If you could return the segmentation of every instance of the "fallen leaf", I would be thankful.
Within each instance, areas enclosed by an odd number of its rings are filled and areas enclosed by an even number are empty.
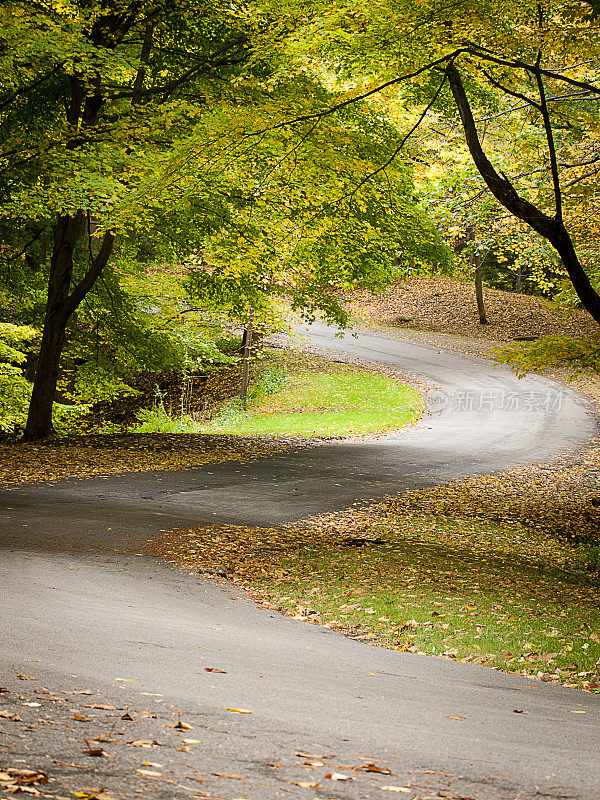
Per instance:
[[[133,717],[128,713],[130,712],[126,712],[121,718],[122,720],[129,721],[133,721]]]
[[[398,793],[408,793],[414,790],[409,787],[393,786],[384,786],[379,789]]]
[[[223,670],[216,668],[208,667],[203,668],[206,672],[213,673],[227,674],[227,672]]]
[[[226,710],[232,712],[240,713],[245,714],[249,714],[254,713],[250,710],[241,708],[230,707],[226,707]]]
[[[108,753],[105,752],[103,748],[91,745],[89,740],[86,739],[85,742],[87,746],[86,754],[90,756],[97,757],[110,757]]]
[[[76,712],[75,711],[72,715],[72,719],[76,721],[80,721],[87,722],[92,721],[92,718],[88,717],[87,717]]]
[[[21,680],[38,680],[37,678],[29,675],[19,674],[17,674],[17,678]]]
[[[150,770],[139,769],[135,769],[136,772],[142,775],[152,777],[161,777],[163,773]]]
[[[324,776],[325,778],[330,779],[336,781],[348,781],[354,779],[350,776],[348,776],[343,773],[333,772],[334,773],[329,773]]]
[[[297,782],[292,781],[291,784],[294,785],[298,786],[302,788],[314,788],[319,787],[319,783],[317,782],[301,781],[295,781]]]
[[[155,740],[134,740],[126,742],[128,743],[126,744],[136,747],[150,748],[154,746],[160,746],[159,742]]]
[[[166,727],[169,727],[178,730],[193,730],[193,726],[192,726],[180,720],[176,723],[167,723]]]
[[[102,710],[118,710],[115,706],[107,704],[87,704],[82,706],[84,708],[90,708]]]
[[[223,773],[213,772],[211,774],[217,777],[221,777],[238,780],[245,780],[247,776]]]
[[[444,715],[445,718],[447,718],[455,720],[463,720],[467,718],[461,716],[455,715]]]
[[[4,711],[0,711],[0,718],[8,719],[12,721],[22,721],[22,718],[17,715],[10,712]]]
[[[388,775],[392,774],[390,770],[386,768],[379,767],[373,763],[369,763],[358,768],[358,771],[364,771],[372,773],[376,773]]]
[[[10,779],[19,785],[40,784],[44,784],[48,783],[48,776],[45,772],[38,770],[34,770],[26,768],[7,768],[6,773]]]

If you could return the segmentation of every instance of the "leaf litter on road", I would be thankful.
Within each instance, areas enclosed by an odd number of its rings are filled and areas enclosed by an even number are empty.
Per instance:
[[[75,436],[28,444],[15,440],[0,441],[0,484],[12,485],[51,481],[73,477],[99,477],[117,473],[172,469],[181,469],[240,460],[248,461],[285,452],[291,448],[319,445],[323,441],[316,436],[305,440],[267,436],[233,436],[222,434],[129,434]]]

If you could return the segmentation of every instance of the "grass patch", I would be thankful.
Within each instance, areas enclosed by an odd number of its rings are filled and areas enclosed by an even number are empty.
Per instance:
[[[536,534],[521,525],[408,512],[385,514],[381,507],[363,512],[352,511],[284,528],[257,530],[228,526],[173,532],[151,546],[151,550],[179,564],[238,579],[269,607],[282,609],[302,619],[337,628],[354,637],[390,648],[472,662],[598,692],[597,662],[600,657],[600,581],[589,569],[580,547],[550,539],[542,532]]]
[[[287,357],[286,361],[265,369],[253,388],[249,409],[246,413],[239,407],[239,402],[226,404],[221,412],[202,430],[209,432],[269,435],[275,434],[304,437],[327,435],[366,435],[386,432],[403,426],[417,418],[423,408],[423,399],[415,389],[387,375],[346,364],[334,363],[312,357]]]

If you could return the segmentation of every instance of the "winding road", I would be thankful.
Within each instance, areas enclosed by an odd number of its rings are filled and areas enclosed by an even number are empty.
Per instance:
[[[0,763],[45,769],[54,781],[39,788],[54,796],[82,786],[108,786],[112,794],[158,798],[203,797],[257,800],[295,796],[309,798],[486,798],[490,800],[574,797],[600,799],[600,697],[471,665],[375,648],[255,606],[241,590],[180,573],[135,551],[160,530],[213,521],[260,525],[288,521],[471,474],[486,474],[512,465],[543,461],[585,445],[597,431],[596,419],[582,397],[539,376],[520,379],[487,361],[432,346],[367,334],[337,340],[326,326],[314,325],[310,332],[311,345],[334,355],[354,357],[413,374],[430,383],[429,414],[393,438],[299,449],[251,463],[229,463],[179,471],[150,472],[9,488],[0,492],[1,685],[0,704],[23,719],[22,724],[0,716]],[[83,740],[103,733],[109,758],[89,756]],[[392,774],[355,769],[373,762]],[[175,730],[178,714],[193,729]],[[336,781],[324,776],[339,772],[353,779]],[[146,749],[123,742],[147,741]],[[121,720],[126,708],[133,720]]]

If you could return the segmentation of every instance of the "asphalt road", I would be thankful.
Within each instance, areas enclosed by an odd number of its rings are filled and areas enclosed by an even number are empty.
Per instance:
[[[54,781],[38,789],[61,796],[84,786],[108,786],[112,794],[156,798],[207,797],[262,799],[295,796],[308,798],[401,796],[409,798],[600,798],[599,697],[466,664],[379,649],[350,640],[337,633],[258,608],[237,588],[184,575],[134,552],[141,543],[161,529],[211,520],[264,524],[298,518],[468,474],[491,472],[513,464],[544,460],[584,445],[596,431],[596,422],[583,399],[541,378],[518,379],[486,361],[426,346],[368,335],[336,341],[323,327],[315,326],[310,337],[315,346],[417,374],[437,386],[429,401],[435,411],[394,439],[316,447],[248,464],[231,463],[193,470],[146,473],[14,488],[0,493],[0,588],[2,630],[0,700],[7,713],[18,713],[22,723],[0,716],[0,758],[4,764],[44,768]],[[84,740],[102,734],[109,758],[89,756]],[[390,770],[391,775],[355,769],[370,762]],[[353,778],[343,782],[324,777],[337,771]],[[161,743],[148,748],[124,744],[135,740]],[[174,730],[178,715],[194,730]],[[121,720],[126,708],[134,721]]]

